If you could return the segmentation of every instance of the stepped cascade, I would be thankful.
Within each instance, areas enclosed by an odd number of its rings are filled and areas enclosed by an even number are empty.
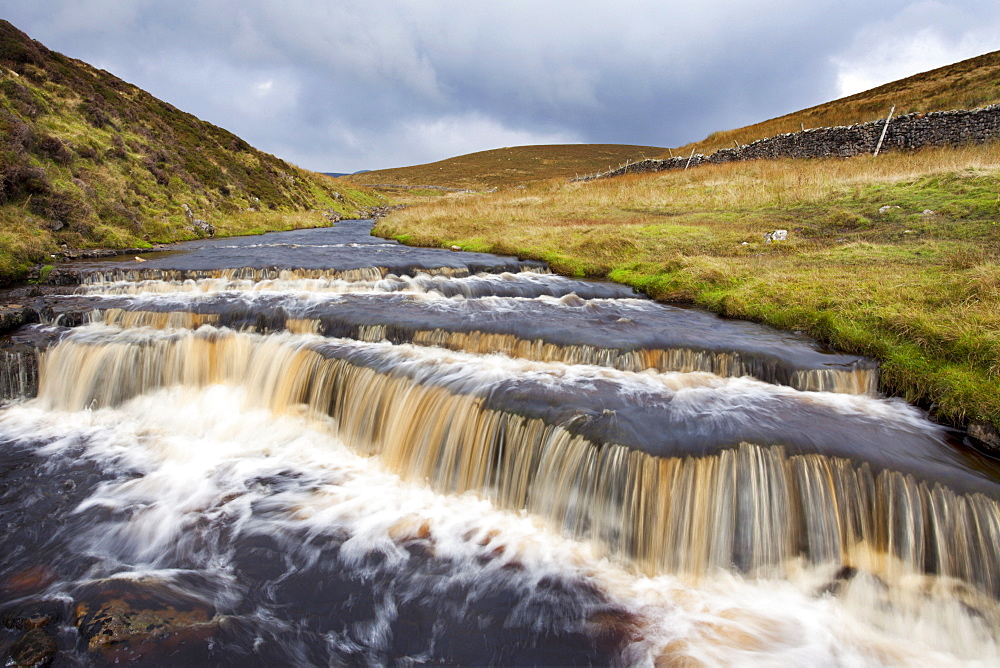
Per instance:
[[[7,550],[0,557],[1,615],[43,608],[61,627],[60,650],[66,657],[158,662],[168,655],[201,662],[630,665],[673,663],[951,663],[1000,661],[1000,468],[906,402],[881,395],[874,361],[828,349],[806,337],[652,301],[619,285],[557,277],[537,263],[470,253],[414,249],[368,236],[370,222],[345,220],[333,228],[192,243],[144,259],[74,263],[53,271],[62,288],[35,300],[39,323],[14,331],[0,346],[0,445],[6,453],[0,479],[0,512]],[[157,619],[146,630],[120,620]]]

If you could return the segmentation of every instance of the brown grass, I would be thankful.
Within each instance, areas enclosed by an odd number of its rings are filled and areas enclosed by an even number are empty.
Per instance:
[[[508,147],[474,153],[422,165],[372,171],[341,178],[353,183],[368,185],[376,184],[429,185],[478,190],[510,187],[554,177],[567,178],[615,167],[628,160],[632,162],[660,154],[664,148],[632,145],[583,144]]]
[[[419,245],[450,246],[543,259],[561,273],[608,277],[638,287],[656,298],[693,302],[725,314],[767,322],[783,328],[805,331],[845,349],[881,359],[887,388],[911,399],[935,404],[939,415],[957,421],[970,417],[1000,422],[1000,288],[1000,146],[993,145],[848,159],[766,161],[708,166],[695,170],[639,175],[585,183],[541,182],[520,190],[473,196],[445,197],[398,212],[381,222],[377,232]],[[762,235],[777,228],[790,230],[788,242],[765,244]],[[883,205],[900,207],[880,214]]]

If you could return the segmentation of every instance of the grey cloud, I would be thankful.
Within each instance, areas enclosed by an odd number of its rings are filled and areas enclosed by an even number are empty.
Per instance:
[[[700,138],[714,130],[740,126],[836,97],[840,67],[861,57],[864,36],[900,26],[911,31],[931,20],[955,40],[1000,12],[979,0],[952,3],[848,0],[807,3],[785,0],[748,3],[738,0],[595,2],[436,2],[206,1],[53,0],[43,4],[0,0],[1,14],[50,47],[108,69],[176,105],[239,134],[257,146],[313,169],[342,171],[426,162],[462,152],[492,148],[492,141],[574,141],[676,145]]]

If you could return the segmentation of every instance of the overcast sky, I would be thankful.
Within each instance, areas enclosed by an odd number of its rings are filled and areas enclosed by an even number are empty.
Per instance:
[[[678,146],[718,130],[730,129],[800,109],[965,58],[1000,49],[1000,0],[497,0],[0,0],[0,15],[52,49],[101,67],[186,111],[236,133],[255,146],[316,171],[350,171],[417,164],[484,149],[526,144],[591,142]]]

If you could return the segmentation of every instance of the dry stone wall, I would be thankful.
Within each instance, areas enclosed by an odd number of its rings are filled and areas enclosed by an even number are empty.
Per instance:
[[[891,119],[887,129],[885,119],[848,126],[809,129],[758,140],[744,146],[722,149],[710,155],[695,154],[689,157],[676,157],[664,160],[648,159],[623,166],[607,172],[578,178],[573,180],[588,180],[622,175],[628,173],[640,173],[682,169],[700,165],[762,159],[794,158],[845,157],[873,153],[885,128],[886,132],[880,151],[907,150],[933,146],[956,146],[1000,139],[1000,104],[978,109],[908,114]]]

